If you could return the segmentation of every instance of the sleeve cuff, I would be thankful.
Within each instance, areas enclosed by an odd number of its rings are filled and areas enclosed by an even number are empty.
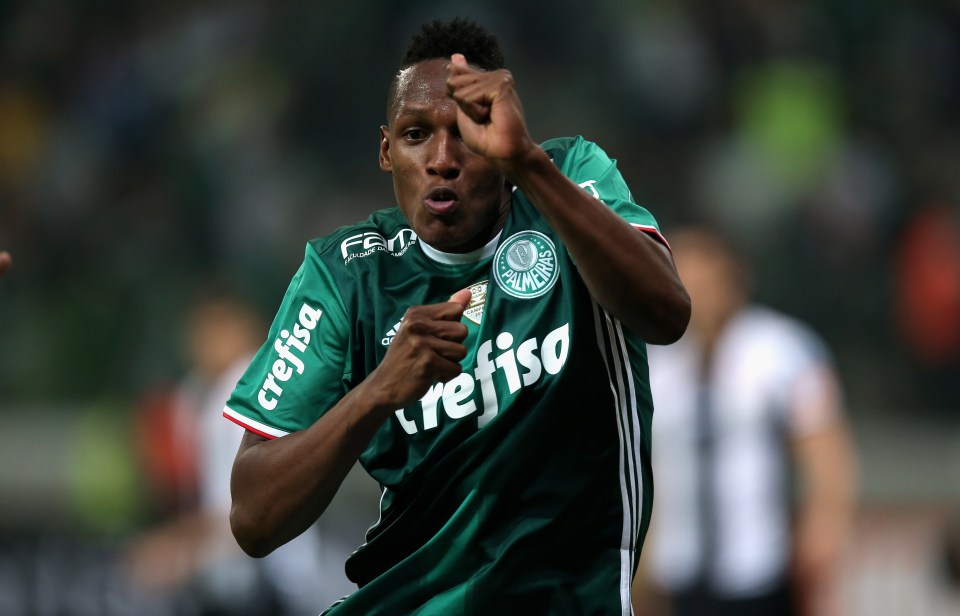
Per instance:
[[[223,412],[223,416],[229,420],[252,432],[271,440],[288,435],[290,433],[256,421],[238,413],[228,407],[224,407]]]
[[[672,249],[666,239],[662,235],[657,228],[651,225],[646,225],[634,223],[629,223],[635,228],[651,235],[666,247],[672,254]]]

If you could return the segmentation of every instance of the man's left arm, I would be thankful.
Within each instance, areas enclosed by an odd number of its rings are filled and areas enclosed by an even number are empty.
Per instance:
[[[645,341],[654,344],[670,344],[681,337],[689,321],[690,301],[677,273],[669,249],[656,239],[635,229],[602,202],[592,197],[563,174],[552,162],[545,151],[530,138],[512,76],[505,70],[486,72],[471,68],[461,54],[455,54],[451,62],[448,89],[459,106],[458,123],[464,141],[472,149],[487,158],[530,199],[564,243],[593,297],[614,316]]]
[[[791,445],[803,486],[803,496],[798,514],[791,558],[791,575],[802,615],[824,613],[820,606],[829,607],[836,589],[830,586],[836,583],[842,558],[853,520],[855,507],[857,474],[855,453],[847,426],[842,419],[838,418],[813,434],[793,438]]]
[[[813,364],[800,372],[787,391],[787,420],[791,435],[790,444],[795,467],[799,475],[801,494],[791,557],[791,575],[799,604],[799,614],[835,613],[830,604],[835,598],[835,582],[855,512],[858,476],[855,446],[842,411],[842,397],[839,379],[831,365],[822,362]]]

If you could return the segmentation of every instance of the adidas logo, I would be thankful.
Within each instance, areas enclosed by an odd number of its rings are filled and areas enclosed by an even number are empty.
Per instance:
[[[401,317],[400,321],[393,325],[389,331],[385,335],[382,339],[381,342],[383,346],[389,346],[392,341],[394,337],[397,333],[402,322],[403,318]]]

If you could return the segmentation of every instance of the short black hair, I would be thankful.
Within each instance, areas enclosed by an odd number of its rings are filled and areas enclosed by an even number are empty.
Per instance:
[[[485,28],[473,21],[458,17],[449,21],[435,20],[422,25],[419,33],[413,36],[390,83],[387,103],[388,117],[396,99],[399,72],[417,63],[435,59],[447,59],[455,53],[462,53],[470,64],[485,70],[497,70],[505,67],[504,55],[497,38]]]
[[[436,20],[422,25],[419,33],[414,35],[403,57],[399,69],[403,69],[417,63],[433,59],[448,58],[455,53],[462,53],[467,59],[469,63],[485,70],[496,70],[505,67],[504,56],[497,38],[482,26],[472,21],[462,18],[455,18],[449,21]]]

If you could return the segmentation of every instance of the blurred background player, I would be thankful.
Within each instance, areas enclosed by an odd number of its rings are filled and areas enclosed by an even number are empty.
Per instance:
[[[9,252],[4,251],[0,251],[0,276],[4,275],[8,271],[12,265],[12,258]]]
[[[208,292],[189,311],[185,324],[185,350],[190,370],[170,397],[145,407],[139,426],[141,447],[168,515],[166,520],[135,540],[128,553],[131,574],[141,587],[168,598],[180,613],[259,615],[285,615],[314,614],[317,602],[330,598],[322,592],[328,576],[321,575],[319,560],[319,537],[313,529],[260,562],[244,555],[230,533],[228,519],[230,504],[229,480],[233,459],[244,430],[221,419],[222,406],[257,349],[266,329],[259,315],[242,300],[225,292]]]
[[[681,341],[670,347],[650,347],[651,384],[656,410],[653,424],[656,497],[647,566],[653,586],[668,597],[669,612],[676,616],[813,614],[829,611],[825,592],[836,574],[855,500],[855,457],[842,411],[842,398],[838,378],[824,345],[811,329],[789,317],[749,301],[748,274],[730,243],[707,228],[690,228],[672,235],[672,247],[680,276],[690,294],[693,308],[690,327]],[[798,490],[792,490],[792,470],[797,471]]]

